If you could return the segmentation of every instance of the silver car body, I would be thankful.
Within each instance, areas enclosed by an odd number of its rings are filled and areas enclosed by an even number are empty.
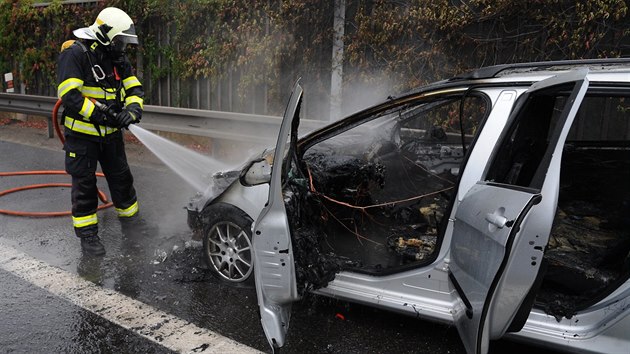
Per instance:
[[[597,353],[630,352],[630,279],[606,297],[569,318],[556,318],[537,308],[531,309],[524,325],[518,332],[508,333],[508,328],[536,277],[557,203],[560,157],[569,127],[589,83],[621,83],[630,85],[630,64],[622,64],[601,70],[597,62],[546,71],[542,70],[490,78],[470,79],[426,89],[425,95],[439,95],[446,91],[474,89],[486,95],[491,101],[491,110],[472,150],[468,152],[468,160],[461,176],[446,231],[435,260],[427,266],[380,276],[342,270],[326,287],[315,290],[317,294],[369,305],[434,321],[456,325],[468,352],[486,352],[489,340],[507,337],[570,352]],[[282,346],[289,326],[290,303],[300,298],[295,290],[295,270],[292,264],[291,236],[287,224],[278,170],[274,168],[269,185],[244,186],[237,181],[219,196],[200,201],[190,207],[200,209],[206,204],[220,201],[232,204],[243,210],[254,220],[255,276],[263,327],[272,346]],[[564,126],[558,133],[558,140],[549,152],[548,169],[540,190],[505,188],[482,182],[496,151],[496,145],[515,113],[517,99],[541,87],[559,82],[577,82],[574,87],[575,101],[567,104]],[[301,99],[301,87],[297,84],[286,114],[276,150],[274,167],[281,165],[292,119],[300,113],[294,109]],[[469,246],[482,244],[493,247],[475,250]],[[505,223],[517,222],[521,225],[515,230]]]

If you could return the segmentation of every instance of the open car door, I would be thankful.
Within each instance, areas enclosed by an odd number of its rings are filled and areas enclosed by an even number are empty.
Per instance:
[[[449,271],[449,285],[457,298],[453,313],[458,332],[468,353],[487,353],[490,339],[498,339],[507,331],[517,331],[521,329],[532,307],[535,291],[530,291],[537,280],[556,210],[559,186],[561,156],[565,140],[588,86],[587,69],[578,69],[533,84],[518,100],[481,180],[464,196],[457,209],[454,222]]]
[[[283,164],[284,158],[288,151],[295,148],[297,136],[297,129],[303,90],[298,81],[294,86],[283,120],[278,137],[272,166],[268,202],[253,226],[254,270],[256,290],[262,325],[266,336],[273,349],[283,347],[289,325],[291,304],[300,298],[297,291],[294,258],[289,227],[282,189],[283,175],[287,173],[289,168],[291,157],[287,156],[287,163]]]

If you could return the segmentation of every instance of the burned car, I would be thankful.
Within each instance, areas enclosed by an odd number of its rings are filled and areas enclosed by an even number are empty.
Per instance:
[[[468,353],[487,353],[489,341],[505,337],[571,352],[627,352],[630,347],[630,76],[630,59],[593,60],[512,64],[484,68],[392,98],[304,136],[298,136],[302,87],[296,84],[283,119],[275,150],[267,151],[245,165],[243,170],[216,174],[212,192],[195,197],[188,206],[190,226],[202,234],[206,259],[214,274],[230,283],[253,282],[256,286],[262,325],[271,347],[282,347],[289,325],[291,304],[308,292],[366,304],[456,326]]]

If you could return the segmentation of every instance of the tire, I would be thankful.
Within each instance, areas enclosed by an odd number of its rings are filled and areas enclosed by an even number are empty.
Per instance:
[[[203,234],[203,256],[212,273],[223,282],[234,285],[253,285],[253,253],[251,232],[252,220],[247,214],[240,209],[230,204],[224,203],[218,203],[205,207],[202,212]]]

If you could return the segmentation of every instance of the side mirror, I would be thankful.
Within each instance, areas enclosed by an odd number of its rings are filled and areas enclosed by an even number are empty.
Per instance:
[[[240,183],[246,186],[253,186],[262,184],[269,183],[271,179],[271,175],[272,167],[266,159],[262,158],[255,160],[251,161],[242,171],[239,177]]]

